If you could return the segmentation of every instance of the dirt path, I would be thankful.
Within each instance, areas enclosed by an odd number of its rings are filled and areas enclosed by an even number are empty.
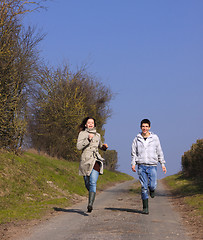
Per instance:
[[[140,195],[129,193],[129,189],[132,184],[132,181],[119,184],[104,191],[96,197],[93,213],[89,214],[86,213],[86,201],[75,205],[70,208],[64,209],[55,209],[62,213],[35,227],[29,230],[26,236],[17,240],[83,240],[99,239],[102,240],[108,239],[115,240],[132,240],[137,239],[144,240],[148,239],[153,240],[162,240],[166,239],[173,240],[178,240],[182,239],[187,240],[191,239],[182,225],[179,214],[175,211],[171,204],[167,190],[165,190],[161,182],[159,182],[156,197],[149,200],[150,208],[150,215],[145,215],[141,214],[141,208],[142,210]]]

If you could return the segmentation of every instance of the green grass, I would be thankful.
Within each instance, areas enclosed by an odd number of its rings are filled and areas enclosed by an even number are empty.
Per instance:
[[[194,179],[184,177],[181,173],[175,175],[169,176],[165,178],[164,179],[165,182],[170,188],[175,195],[183,198],[185,204],[188,204],[188,206],[192,207],[197,210],[196,213],[202,217],[203,217],[203,180],[201,179]]]
[[[30,152],[26,152],[19,156],[7,152],[1,151],[0,156],[0,223],[4,223],[19,220],[23,220],[40,218],[47,212],[54,211],[54,207],[66,207],[71,205],[73,197],[76,194],[82,196],[87,196],[87,191],[84,186],[83,177],[78,175],[79,162],[70,162],[49,157]],[[133,179],[132,177],[123,173],[104,170],[104,174],[98,178],[98,190],[101,190],[115,183]]]
[[[137,181],[139,180],[135,181],[135,184],[134,182],[129,191],[129,192],[134,195],[135,193],[136,195],[139,194],[140,196],[141,192],[141,185],[139,181]]]

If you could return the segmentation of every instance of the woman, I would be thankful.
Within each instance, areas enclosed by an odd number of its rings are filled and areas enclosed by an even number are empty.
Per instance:
[[[98,148],[99,148],[105,151],[108,147],[108,145],[106,144],[102,144],[100,134],[96,132],[96,122],[94,118],[90,117],[86,117],[80,126],[80,132],[78,136],[77,144],[77,148],[78,150],[82,150],[81,159],[79,169],[79,175],[81,175],[84,177],[85,185],[87,189],[89,192],[88,211],[89,212],[91,212],[93,208],[93,203],[95,199],[96,191],[96,186],[99,174],[103,174],[103,160],[104,160],[99,153]]]

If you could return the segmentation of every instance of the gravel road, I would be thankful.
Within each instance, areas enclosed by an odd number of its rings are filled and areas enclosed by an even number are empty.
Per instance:
[[[159,180],[155,198],[149,200],[149,215],[145,215],[141,214],[142,206],[140,194],[133,194],[129,192],[129,188],[133,185],[133,181],[128,182],[122,183],[108,189],[96,196],[93,213],[86,213],[86,201],[75,205],[70,208],[64,209],[56,209],[57,211],[61,211],[61,214],[40,225],[31,229],[30,233],[24,238],[19,239],[22,240],[89,240],[93,239],[106,240],[133,240],[137,239],[142,240],[177,240],[190,240],[190,239],[181,223],[181,220],[179,215],[173,208],[169,200],[169,195],[160,181]]]

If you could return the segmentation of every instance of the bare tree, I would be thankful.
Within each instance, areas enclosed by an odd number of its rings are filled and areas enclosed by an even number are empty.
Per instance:
[[[33,147],[39,150],[44,151],[53,156],[62,157],[71,160],[79,160],[78,153],[76,149],[76,144],[78,132],[78,128],[83,118],[89,115],[96,117],[99,123],[98,130],[101,132],[103,126],[110,114],[108,104],[111,99],[112,95],[110,90],[91,78],[83,68],[75,73],[72,73],[67,66],[55,70],[46,68],[41,71],[41,76],[38,81],[41,87],[38,91],[38,95],[35,98],[35,102],[32,114],[30,120],[30,130]]]
[[[27,92],[29,84],[32,81],[34,73],[37,70],[38,54],[36,47],[39,42],[44,36],[34,35],[35,29],[28,28],[26,31],[21,24],[21,20],[24,14],[35,9],[40,7],[38,2],[18,0],[1,0],[0,7],[0,147],[5,147],[14,150],[21,147],[26,129],[26,125],[27,121],[26,117],[27,113]]]

